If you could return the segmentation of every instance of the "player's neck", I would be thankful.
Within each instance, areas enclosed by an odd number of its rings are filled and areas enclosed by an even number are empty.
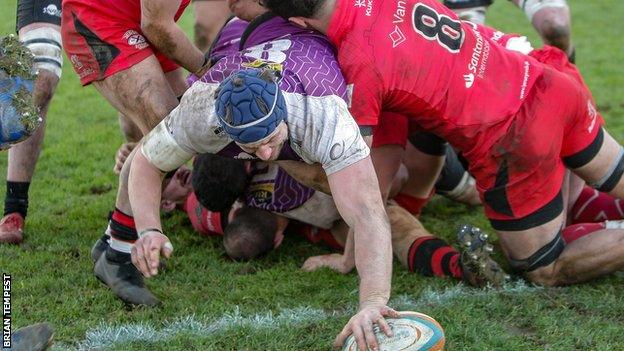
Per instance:
[[[334,9],[336,5],[335,0],[326,0],[318,11],[316,15],[312,18],[308,17],[292,17],[288,19],[295,24],[305,28],[313,29],[327,35],[329,26]]]

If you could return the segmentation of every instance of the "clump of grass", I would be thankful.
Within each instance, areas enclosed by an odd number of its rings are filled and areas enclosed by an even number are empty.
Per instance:
[[[36,80],[36,75],[33,71],[34,57],[30,51],[18,41],[18,37],[12,34],[2,38],[0,46],[0,70],[10,77],[20,77],[26,80]],[[32,134],[41,123],[40,111],[34,102],[33,94],[27,90],[23,85],[16,93],[14,97],[13,104],[20,115],[21,115],[20,122],[24,127],[27,135]]]
[[[0,48],[0,69],[4,70],[8,75],[13,77],[18,76],[27,79],[34,80],[36,76],[33,72],[34,58],[33,54],[25,47],[20,43],[17,36],[13,34],[1,38]]]

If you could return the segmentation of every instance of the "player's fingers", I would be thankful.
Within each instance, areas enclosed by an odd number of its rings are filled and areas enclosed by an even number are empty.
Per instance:
[[[368,351],[367,346],[367,340],[365,334],[365,333],[359,323],[353,323],[352,327],[353,335],[355,339],[358,346],[358,350],[363,351]]]
[[[385,317],[396,318],[400,318],[400,314],[395,310],[387,306],[385,306],[381,308],[380,313]]]
[[[148,270],[146,269],[145,262],[143,247],[141,242],[136,242],[134,246],[135,252],[136,252],[134,264],[137,269],[145,276],[148,276]]]
[[[349,321],[349,322],[336,337],[334,341],[333,346],[336,350],[342,347],[345,341],[349,336],[352,333],[351,328],[351,321]]]
[[[152,240],[147,253],[148,259],[148,265],[150,270],[150,274],[155,276],[158,272],[158,267],[160,258],[160,254],[161,248],[156,241]]]
[[[137,265],[137,250],[135,245],[134,244],[131,250],[131,261],[136,268]]]
[[[389,337],[392,337],[393,335],[392,329],[391,328],[387,321],[382,317],[379,317],[379,319],[377,319],[377,323],[382,332]]]
[[[364,320],[362,323],[362,328],[366,342],[366,343],[370,349],[374,351],[378,350],[378,346],[376,337],[374,332],[373,325],[372,321],[367,317],[366,316]],[[363,350],[369,350],[365,348],[364,348]]]
[[[150,251],[152,243],[150,239],[146,237],[141,246],[141,249],[143,252],[142,258],[143,257],[141,264],[144,270],[144,275],[149,278],[153,275],[150,261],[151,253]]]
[[[170,258],[173,251],[173,247],[170,241],[167,241],[164,245],[163,244],[162,253],[165,258]]]

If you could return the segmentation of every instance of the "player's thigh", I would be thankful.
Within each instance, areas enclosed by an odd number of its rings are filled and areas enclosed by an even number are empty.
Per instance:
[[[531,281],[546,285],[553,285],[549,282],[556,276],[557,260],[564,248],[564,244],[561,232],[565,219],[565,215],[562,211],[557,217],[550,221],[535,227],[519,231],[497,231],[499,238],[499,242],[504,253],[509,261],[512,268],[523,275]]]
[[[154,55],[150,55],[145,59],[125,70],[116,73],[101,80],[92,82],[97,90],[121,113],[127,117],[145,134],[156,125],[172,110],[177,106],[178,101],[164,74],[158,61]]]
[[[188,88],[188,85],[184,77],[184,69],[179,67],[179,68],[173,70],[165,73],[165,77],[176,97],[180,98]]]
[[[603,130],[604,137],[600,147],[593,159],[583,166],[573,169],[573,172],[580,176],[591,186],[601,191],[609,193],[619,198],[624,198],[624,177],[622,176],[624,172],[624,151],[621,145],[605,130]]]
[[[381,193],[383,198],[387,200],[393,181],[401,165],[404,149],[398,145],[383,145],[385,146],[375,147],[371,149],[371,156],[378,179]]]

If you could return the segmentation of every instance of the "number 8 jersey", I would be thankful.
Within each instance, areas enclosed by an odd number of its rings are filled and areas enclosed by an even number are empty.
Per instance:
[[[542,66],[531,57],[507,50],[470,23],[460,21],[454,13],[435,0],[338,0],[328,31],[329,40],[338,48],[338,59],[352,94],[350,110],[360,125],[376,126],[381,110],[405,114],[422,128],[443,137],[467,153],[477,145],[481,148],[490,146],[506,132],[512,119],[543,70]]]

